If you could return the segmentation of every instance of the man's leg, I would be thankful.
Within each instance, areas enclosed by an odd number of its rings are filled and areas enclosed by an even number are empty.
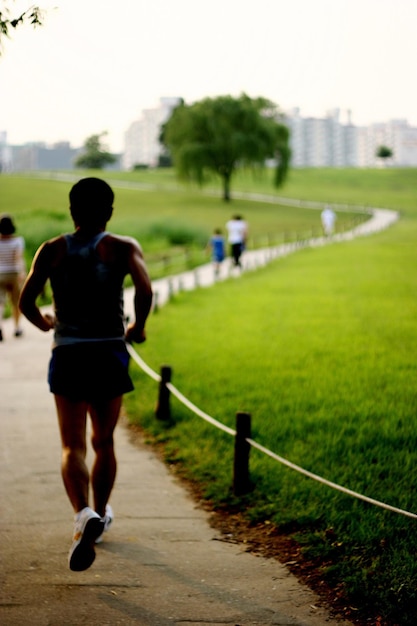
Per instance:
[[[86,452],[86,425],[87,403],[73,401],[63,396],[55,395],[55,399],[62,444],[62,462],[61,469],[64,485],[75,513],[77,513],[88,506],[89,476],[88,469],[85,462]]]
[[[62,396],[55,395],[55,399],[57,410],[62,442],[62,476],[67,493],[76,514],[75,521],[73,539],[69,554],[69,568],[74,571],[83,571],[91,566],[95,559],[95,541],[104,531],[104,521],[88,505],[89,481],[89,473],[85,462],[86,452],[86,419],[88,406],[86,402],[76,402]]]
[[[105,514],[106,508],[115,480],[117,466],[114,448],[114,442],[113,435],[119,416],[122,400],[122,395],[113,399],[106,401],[100,401],[89,406],[89,412],[91,417],[92,427],[92,444],[96,455],[91,474],[91,480],[93,492],[95,510],[102,518]]]
[[[239,243],[238,245],[237,243],[236,260],[236,265],[239,267],[241,267],[241,258],[243,247],[241,243]]]

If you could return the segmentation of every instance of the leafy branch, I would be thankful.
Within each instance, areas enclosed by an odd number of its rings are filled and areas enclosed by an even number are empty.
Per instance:
[[[32,6],[18,16],[11,17],[11,12],[6,3],[2,2],[3,7],[0,11],[0,55],[1,51],[2,41],[4,37],[10,37],[10,29],[15,29],[24,24],[28,23],[34,27],[43,25],[43,10],[38,6]]]

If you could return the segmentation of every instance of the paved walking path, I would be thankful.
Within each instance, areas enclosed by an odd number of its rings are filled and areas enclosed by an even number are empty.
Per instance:
[[[348,624],[331,617],[314,593],[299,583],[280,562],[246,553],[243,546],[228,543],[208,524],[208,517],[149,449],[131,441],[128,429],[121,423],[116,430],[116,446],[119,463],[116,486],[111,500],[116,516],[114,526],[97,549],[97,560],[87,572],[75,573],[68,569],[67,556],[72,534],[72,512],[61,482],[60,471],[60,443],[53,402],[45,380],[52,338],[23,321],[24,337],[13,338],[10,319],[3,323],[5,341],[0,344],[0,463],[1,475],[0,498],[0,623],[4,626],[79,626],[84,625],[196,626],[202,624],[252,626],[322,626],[327,623]],[[167,280],[154,282],[161,304],[168,298],[172,285]],[[212,268],[209,264],[198,272],[198,280],[204,285],[213,280]],[[182,288],[193,288],[195,273],[181,276]],[[262,250],[255,262],[265,263],[270,253]],[[381,227],[382,215],[375,215],[374,227]],[[246,252],[246,264],[254,254]]]

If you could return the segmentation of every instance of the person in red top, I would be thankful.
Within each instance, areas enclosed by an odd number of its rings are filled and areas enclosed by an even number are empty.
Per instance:
[[[50,390],[54,395],[62,443],[62,475],[65,488],[75,514],[74,536],[69,556],[69,569],[80,571],[89,568],[95,559],[95,545],[114,519],[109,500],[116,477],[116,461],[113,443],[113,434],[118,420],[123,394],[134,388],[128,373],[128,356],[126,342],[143,342],[146,338],[144,326],[152,305],[152,289],[140,246],[135,239],[110,233],[105,230],[113,211],[114,194],[110,186],[100,178],[84,178],[74,185],[70,192],[70,210],[76,231],[44,242],[37,251],[20,296],[20,309],[27,319],[44,332],[54,330],[54,341],[48,376]],[[134,288],[135,320],[124,329],[123,283],[127,274],[131,276]],[[54,302],[54,314],[42,312],[36,302],[48,279],[51,284]],[[89,413],[92,426],[92,444],[95,454],[91,477],[86,463],[86,420]],[[89,487],[91,481],[94,508],[89,506]]]

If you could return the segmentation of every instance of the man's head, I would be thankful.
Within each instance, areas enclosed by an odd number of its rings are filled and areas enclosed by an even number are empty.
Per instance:
[[[111,217],[113,209],[114,193],[110,186],[104,180],[97,178],[91,177],[82,179],[73,186],[69,194],[71,215],[76,226],[90,230],[104,227]]]

